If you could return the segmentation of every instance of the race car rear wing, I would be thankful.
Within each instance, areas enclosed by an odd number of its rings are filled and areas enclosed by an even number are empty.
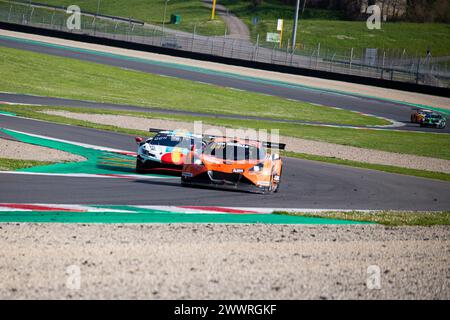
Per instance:
[[[163,129],[149,128],[149,132],[154,133],[158,133],[164,131],[171,131],[169,130]]]
[[[286,144],[282,143],[277,143],[254,140],[244,139],[242,140],[246,141],[244,140],[259,142],[266,148],[273,149],[285,150]],[[231,138],[226,136],[207,135],[203,135],[204,139],[210,140],[214,138]],[[156,133],[162,132],[165,131],[170,131],[172,130],[163,129],[149,128],[149,132]]]
[[[286,144],[282,143],[263,142],[262,141],[263,146],[270,149],[274,149],[285,150]]]
[[[277,143],[261,141],[257,140],[246,139],[242,139],[240,140],[248,141],[252,141],[261,143],[265,148],[274,149],[285,150],[286,144],[282,143]],[[208,135],[204,135],[204,137],[210,140],[214,138],[231,138],[233,137],[222,136]]]

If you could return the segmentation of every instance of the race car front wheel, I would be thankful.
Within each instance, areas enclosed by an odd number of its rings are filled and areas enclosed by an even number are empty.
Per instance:
[[[185,187],[189,187],[190,185],[189,180],[182,176],[181,179],[181,186]]]
[[[136,172],[140,174],[141,174],[145,173],[144,166],[142,162],[139,158],[137,158],[136,163]]]
[[[281,180],[280,181],[281,176],[282,175],[278,176],[278,181],[276,181],[277,174],[273,174],[271,180],[271,186],[270,186],[268,191],[273,193],[277,193],[279,189],[279,187]]]

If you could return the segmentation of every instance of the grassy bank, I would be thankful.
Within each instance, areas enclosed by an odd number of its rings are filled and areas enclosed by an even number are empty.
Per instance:
[[[147,107],[171,109],[208,113],[244,115],[340,124],[361,125],[384,125],[390,122],[377,118],[363,115],[345,110],[337,110],[332,108],[294,101],[277,97],[242,91],[180,79],[156,75],[67,58],[58,57],[7,48],[0,48],[0,67],[2,74],[0,81],[0,91],[13,92],[76,99],[123,104],[129,104]]]
[[[445,225],[450,225],[450,212],[447,211],[443,212],[428,212],[406,211],[385,211],[363,212],[359,211],[345,212],[321,212],[309,213],[297,212],[293,213],[283,212],[277,212],[275,213],[280,214],[307,217],[316,217],[334,219],[348,220],[364,222],[372,222],[390,226],[422,226]]]
[[[237,128],[267,129],[265,130],[279,129],[280,135],[352,146],[356,147],[423,156],[450,160],[450,135],[405,131],[336,128],[263,121],[227,119],[181,115],[177,115],[157,113],[108,110],[85,108],[30,106],[11,106],[5,105],[0,107],[1,110],[15,113],[22,116],[45,120],[70,122],[79,125],[78,120],[65,118],[60,116],[50,115],[38,112],[44,110],[59,110],[83,113],[98,114],[127,115],[144,118],[150,118],[184,121],[202,121],[206,124]],[[114,131],[134,134],[136,130],[120,128]],[[421,149],[416,146],[427,146]]]
[[[391,50],[398,50],[401,55],[403,48],[410,56],[425,55],[428,47],[431,51],[433,56],[445,56],[450,55],[450,25],[445,24],[419,23],[408,23],[392,22],[382,23],[381,30],[367,30],[366,21],[343,21],[341,12],[309,9],[305,11],[303,18],[300,20],[297,35],[298,43],[307,47],[314,47],[320,43],[322,50],[333,49],[339,53],[349,53],[351,48],[355,49],[354,55],[358,55],[363,48],[377,48]],[[291,38],[294,15],[294,6],[287,6],[278,0],[265,0],[261,6],[253,7],[249,2],[238,0],[224,0],[220,2],[229,8],[247,24],[255,41],[258,32],[262,40],[267,32],[277,32],[277,18],[285,19],[285,31],[283,36],[286,41]],[[258,17],[258,24],[253,23],[254,17]]]
[[[196,28],[196,33],[206,35],[223,35],[225,31],[225,23],[219,18],[210,21],[211,10],[205,7],[200,0],[171,0],[167,2],[165,26],[169,28],[182,31],[191,32]],[[152,24],[161,26],[163,22],[165,0],[109,0],[107,1],[100,1],[99,14],[108,15],[137,19]],[[80,7],[81,11],[96,13],[98,1],[93,0],[79,0],[75,3]],[[36,2],[66,7],[75,4],[73,0],[40,0]],[[171,14],[176,14],[181,15],[181,23],[177,25],[169,23]]]
[[[43,161],[23,160],[0,158],[0,171],[10,171],[27,168],[36,166],[47,165],[52,164],[52,162]]]
[[[111,125],[99,124],[55,115],[51,115],[39,112],[43,110],[57,110],[93,114],[127,115],[144,118],[149,118],[184,121],[202,121],[206,124],[208,124],[239,128],[243,127],[259,129],[261,124],[250,121],[237,121],[231,120],[200,117],[190,117],[162,114],[146,113],[79,108],[50,107],[40,106],[11,106],[5,105],[0,107],[0,111],[8,111],[21,116],[59,123],[110,131],[127,134],[138,135],[146,137],[149,133],[145,131],[119,127]],[[413,176],[446,181],[450,181],[450,174],[429,171],[410,169],[385,165],[371,164],[329,157],[304,154],[289,152],[283,152],[281,155],[296,158],[324,162],[355,167]],[[313,129],[328,129],[326,128],[310,127]],[[433,141],[433,137],[429,137],[429,142]],[[282,128],[279,133],[285,134]],[[442,135],[432,135],[436,137]],[[413,134],[422,135],[415,133],[408,133]]]

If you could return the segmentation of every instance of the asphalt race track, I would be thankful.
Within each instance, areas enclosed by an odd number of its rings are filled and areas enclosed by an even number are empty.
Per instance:
[[[276,194],[263,195],[217,190],[181,187],[177,179],[163,180],[82,178],[50,176],[33,176],[10,173],[0,173],[0,202],[33,203],[126,204],[167,205],[207,205],[245,207],[263,207],[353,209],[389,209],[444,210],[450,208],[450,184],[445,182],[323,163],[287,158],[285,162],[280,192]],[[133,151],[136,147],[132,136],[83,128],[0,115],[0,127],[67,140]]]
[[[180,186],[178,179],[105,179],[99,178],[23,175],[12,173],[0,173],[0,202],[35,203],[123,204],[182,205],[289,208],[358,209],[447,210],[450,206],[450,184],[445,182],[304,160],[286,158],[280,192],[272,195],[263,195],[199,188],[185,188]],[[405,123],[400,130],[419,130],[446,133],[450,132],[450,125],[444,131],[422,128],[407,122],[412,108],[398,103],[325,91],[313,90],[299,86],[284,86],[269,81],[259,82],[248,78],[217,73],[210,73],[167,65],[106,55],[58,46],[45,46],[37,43],[17,41],[0,37],[0,45],[13,48],[72,58],[158,74],[267,94],[367,113]],[[0,128],[15,130],[78,142],[131,151],[136,151],[134,136],[0,115]],[[18,103],[144,111],[143,107],[104,104],[82,101],[1,93],[0,100]],[[180,113],[184,111],[158,110],[157,112]]]
[[[53,55],[110,65],[144,72],[174,77],[249,91],[268,94],[296,100],[351,110],[391,119],[405,124],[395,129],[406,130],[425,131],[439,133],[450,133],[450,124],[444,129],[439,130],[428,128],[421,128],[416,124],[409,123],[410,114],[413,107],[399,103],[348,94],[317,90],[313,90],[299,86],[280,85],[275,82],[253,80],[249,78],[218,73],[204,72],[198,69],[181,68],[174,65],[168,65],[135,59],[125,59],[115,55],[96,54],[95,52],[53,45],[45,46],[38,42],[25,42],[11,38],[0,37],[0,46],[2,46]],[[3,94],[0,100],[25,103],[32,103],[34,99],[21,95],[16,96]],[[80,102],[66,100],[65,106],[99,107],[92,103]],[[45,98],[36,98],[35,103],[45,104]],[[109,106],[116,109],[125,109],[125,106],[113,106]],[[48,105],[54,105],[55,101],[49,98]],[[134,106],[127,106],[126,109],[130,110]],[[100,105],[104,107],[108,105]]]

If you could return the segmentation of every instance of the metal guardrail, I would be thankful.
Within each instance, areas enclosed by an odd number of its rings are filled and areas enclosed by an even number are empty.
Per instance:
[[[411,58],[404,55],[389,55],[385,52],[368,62],[361,51],[357,56],[353,50],[347,53],[340,53],[336,50],[320,48],[320,46],[292,50],[288,47],[282,49],[278,48],[278,43],[269,48],[266,43],[259,43],[255,44],[243,40],[227,38],[223,36],[219,37],[204,36],[176,31],[158,26],[143,24],[139,21],[118,17],[81,13],[81,30],[68,30],[66,23],[69,16],[63,9],[54,7],[44,7],[40,4],[26,3],[0,0],[0,21],[32,26],[36,27],[73,33],[90,35],[110,39],[121,40],[223,57],[310,69],[380,79],[392,80],[433,86],[450,88],[450,70],[446,70],[448,65],[430,57],[423,58],[417,57]]]

